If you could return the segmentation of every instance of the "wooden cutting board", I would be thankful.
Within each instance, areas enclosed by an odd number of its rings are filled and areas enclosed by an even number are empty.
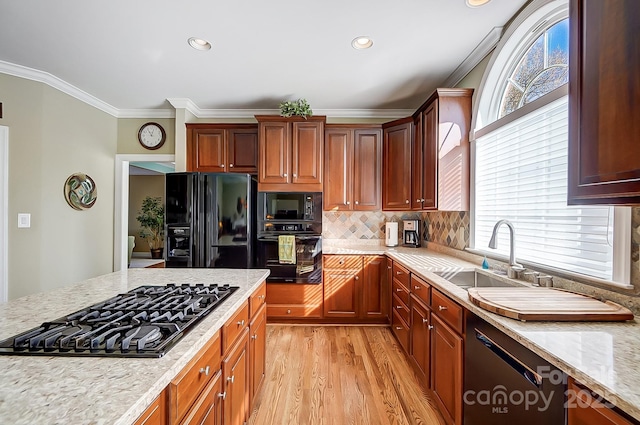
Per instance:
[[[603,302],[592,297],[554,288],[504,287],[483,287],[468,289],[469,297],[472,303],[488,311],[507,317],[524,321],[620,321],[631,320],[635,317],[631,311],[620,305],[610,301]]]

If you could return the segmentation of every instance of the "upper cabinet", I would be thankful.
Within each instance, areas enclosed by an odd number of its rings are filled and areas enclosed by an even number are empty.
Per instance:
[[[253,124],[186,124],[187,130],[187,143],[186,147],[187,161],[187,171],[212,172],[231,172],[256,174],[258,161],[258,126]]]
[[[359,211],[368,210],[379,210],[381,206],[382,130],[380,126],[336,125],[327,124],[325,134],[325,177],[323,197],[323,209],[334,211],[355,210]]]
[[[638,140],[640,129],[640,51],[638,47],[638,32],[640,28],[640,11],[637,0],[604,1],[600,0],[570,0],[570,30],[569,137],[568,204],[640,204],[640,144]]]
[[[412,183],[412,156],[413,134],[413,120],[410,118],[404,118],[383,125],[383,180],[382,201],[384,210],[394,210],[398,211],[411,209]]]
[[[259,123],[258,142],[259,148],[258,191],[298,191],[321,192],[322,188],[324,130],[325,116],[315,116],[305,119],[297,117],[287,118],[279,116],[255,116]]]

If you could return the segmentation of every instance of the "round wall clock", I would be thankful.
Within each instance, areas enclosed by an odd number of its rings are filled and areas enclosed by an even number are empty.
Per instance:
[[[149,122],[142,125],[139,130],[138,135],[138,139],[140,143],[144,148],[152,150],[159,149],[164,143],[166,139],[166,134],[164,128],[160,124],[153,122]]]

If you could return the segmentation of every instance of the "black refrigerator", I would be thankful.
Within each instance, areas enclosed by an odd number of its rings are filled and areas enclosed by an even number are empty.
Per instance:
[[[248,174],[180,172],[166,174],[165,189],[165,234],[166,240],[165,259],[167,268],[189,267],[212,268],[254,268],[256,225],[256,207],[257,185],[255,178]]]

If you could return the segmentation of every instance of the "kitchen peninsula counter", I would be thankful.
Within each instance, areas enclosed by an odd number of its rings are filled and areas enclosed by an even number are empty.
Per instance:
[[[324,239],[323,244],[323,254],[351,255],[386,255],[406,267],[413,273],[433,283],[433,287],[445,294],[473,313],[486,321],[580,382],[636,419],[640,420],[640,325],[637,315],[634,321],[622,322],[523,322],[491,313],[470,302],[467,291],[437,275],[433,272],[453,272],[480,268],[480,264],[467,261],[468,256],[463,253],[456,256],[435,249],[396,247],[391,248],[377,244],[354,244]]]
[[[263,282],[270,272],[266,269],[129,269],[101,276],[47,292],[28,296],[0,305],[0,341],[45,323],[143,285],[190,284],[229,284],[240,288],[192,328],[161,358],[72,357],[56,356],[28,356],[0,355],[0,424],[132,424],[170,382]]]

